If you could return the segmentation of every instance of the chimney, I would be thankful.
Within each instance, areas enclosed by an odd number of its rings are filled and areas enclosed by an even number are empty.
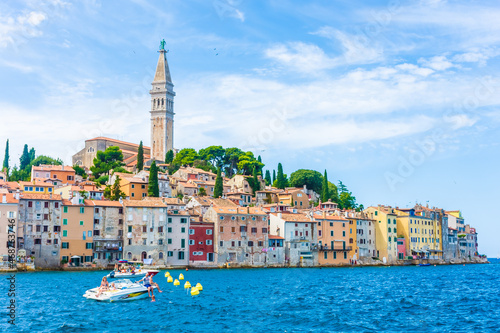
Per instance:
[[[17,191],[16,189],[15,198],[17,200],[19,200],[20,194],[19,188]]]
[[[2,203],[7,203],[6,196],[6,194],[3,194],[2,199]]]

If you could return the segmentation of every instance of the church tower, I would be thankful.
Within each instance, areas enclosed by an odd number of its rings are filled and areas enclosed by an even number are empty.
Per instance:
[[[150,92],[151,98],[151,157],[158,161],[164,161],[166,153],[173,148],[173,133],[174,101],[175,92],[173,91],[173,87],[166,55],[168,51],[165,48],[165,42],[163,39],[160,44],[159,57],[153,82],[152,83],[152,88]]]

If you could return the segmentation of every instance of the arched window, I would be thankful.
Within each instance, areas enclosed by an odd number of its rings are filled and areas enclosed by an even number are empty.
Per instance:
[[[144,260],[145,259],[147,259],[147,254],[144,250],[141,254],[141,258]]]
[[[163,259],[163,252],[159,252],[159,259]]]
[[[127,253],[127,258],[130,259],[132,259],[132,253],[130,252]]]
[[[162,98],[161,103],[162,107],[164,104],[164,99]]]

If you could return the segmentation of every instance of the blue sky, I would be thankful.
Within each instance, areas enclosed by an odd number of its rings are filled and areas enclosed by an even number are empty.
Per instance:
[[[0,5],[0,141],[11,140],[11,164],[17,163],[24,142],[34,146],[38,153],[71,160],[71,155],[83,147],[83,140],[100,135],[149,144],[149,89],[157,59],[159,41],[164,38],[169,49],[168,58],[177,96],[175,100],[175,148],[201,148],[209,145],[238,146],[260,155],[271,169],[281,161],[287,174],[301,167],[328,171],[330,180],[342,180],[364,205],[386,204],[406,207],[418,202],[451,210],[461,209],[467,221],[478,229],[480,252],[500,256],[500,224],[497,217],[499,174],[500,78],[499,73],[500,7],[496,1],[455,1],[433,0],[409,1],[256,1],[252,0],[178,1],[82,1],[4,1]]]

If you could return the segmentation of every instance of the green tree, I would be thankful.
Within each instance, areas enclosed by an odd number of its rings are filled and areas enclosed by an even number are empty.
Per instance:
[[[20,158],[20,164],[19,169],[24,171],[29,164],[30,162],[30,156],[28,150],[28,146],[29,145],[25,144],[23,150],[23,152]]]
[[[198,196],[205,196],[207,195],[206,191],[204,187],[200,187],[198,191]]]
[[[259,155],[257,159],[258,162],[262,164],[261,168],[260,166],[258,172],[260,173],[258,174],[262,176],[263,174],[263,168],[264,164],[262,163],[262,159],[260,155]]]
[[[8,172],[9,168],[9,141],[7,138],[5,152],[3,163],[3,167],[2,169],[6,172]]]
[[[349,192],[345,191],[345,192],[340,193],[339,200],[340,200],[339,205],[341,209],[355,209],[357,208],[356,199],[352,194],[353,193]]]
[[[195,149],[191,148],[184,148],[179,151],[176,155],[173,161],[173,163],[178,164],[182,166],[188,166],[186,165],[192,166],[195,160],[199,159],[198,154]]]
[[[60,159],[59,158],[55,159],[51,157],[43,155],[40,155],[30,162],[29,167],[28,165],[30,172],[31,170],[31,166],[50,165],[62,165],[63,163],[64,162]]]
[[[237,165],[238,169],[238,173],[245,175],[249,175],[253,174],[254,167],[255,168],[257,168],[257,173],[261,174],[260,173],[260,169],[265,165],[256,159],[255,160],[254,154],[251,152],[245,152],[244,154],[240,155],[238,164]]]
[[[143,170],[144,164],[144,153],[143,144],[141,140],[140,143],[138,150],[137,159],[137,163],[136,167],[137,171],[139,171]]]
[[[217,171],[217,175],[214,188],[214,198],[218,198],[222,197],[223,193],[223,180],[221,174],[221,170],[220,167]]]
[[[322,188],[321,199],[322,202],[327,202],[329,198],[330,200],[329,184],[327,176],[327,171],[325,170],[324,172]]]
[[[76,174],[85,178],[86,178],[87,175],[84,168],[80,167],[80,166],[75,164],[73,167],[73,170],[74,168]]]
[[[348,191],[348,190],[346,186],[341,182],[343,181],[339,181],[339,184],[338,189],[339,193],[349,192]]]
[[[125,198],[126,194],[125,193],[121,191],[120,183],[120,179],[118,175],[115,180],[113,185],[111,186],[108,185],[104,190],[104,194],[105,198],[106,198],[113,201],[117,201],[121,198]]]
[[[98,151],[93,161],[94,165],[90,169],[95,178],[99,178],[102,174],[109,176],[111,170],[123,165],[123,154],[118,146],[110,146],[104,151]]]
[[[265,175],[265,182],[268,187],[272,182],[270,172],[269,170],[266,170]]]
[[[253,196],[257,195],[256,194],[256,191],[259,191],[260,189],[260,182],[258,178],[258,168],[259,167],[255,166],[253,172],[253,177],[248,179],[251,187],[253,191]]]
[[[30,163],[35,160],[35,149],[32,147],[29,152],[29,159]]]
[[[285,189],[287,185],[287,181],[285,175],[283,174],[283,170],[282,165],[280,162],[278,165],[278,169],[276,181],[276,187],[280,189]]]
[[[151,197],[159,197],[159,193],[158,174],[158,170],[156,165],[156,161],[153,160],[153,161],[150,167],[149,173],[149,177],[148,196]]]
[[[172,149],[171,149],[167,151],[165,158],[165,163],[169,164],[172,163],[172,162],[174,158],[174,154]]]
[[[222,168],[224,164],[225,153],[225,149],[221,146],[209,146],[209,147],[199,150],[199,157],[203,160],[214,166],[212,167],[218,168]]]
[[[205,171],[214,172],[217,170],[213,165],[206,161],[204,160],[198,159],[193,162],[193,167],[201,169]]]
[[[339,203],[339,199],[337,187],[336,185],[330,182],[328,182],[329,194],[330,195],[329,198],[330,198],[332,202]]]
[[[273,168],[273,170],[272,183],[273,185],[276,180],[276,172]]]
[[[227,177],[231,177],[238,172],[238,164],[240,160],[240,156],[244,154],[244,153],[241,149],[237,148],[226,148],[224,158],[224,165]]]
[[[289,180],[290,186],[297,187],[302,187],[306,185],[308,189],[315,191],[317,193],[321,193],[322,189],[323,176],[318,172],[313,170],[304,169],[300,169],[290,174]]]

